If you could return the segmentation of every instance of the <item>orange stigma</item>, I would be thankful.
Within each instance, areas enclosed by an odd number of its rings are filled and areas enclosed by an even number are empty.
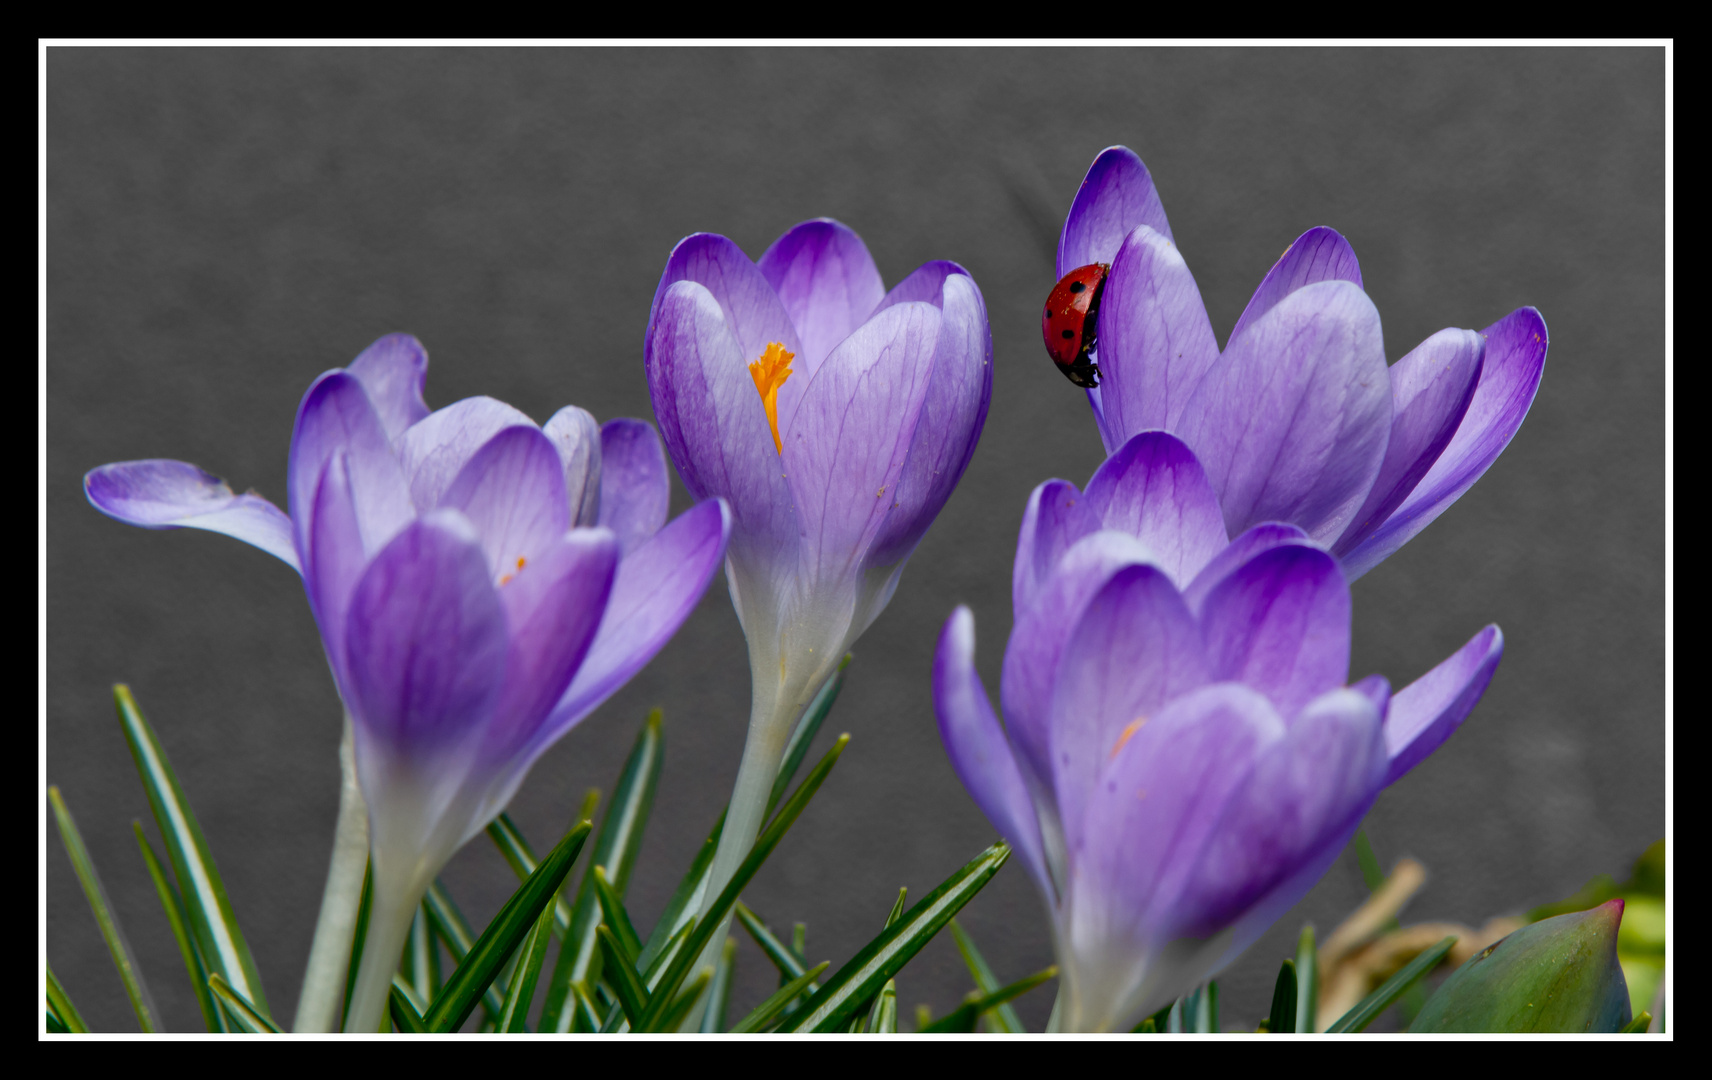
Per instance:
[[[502,575],[499,581],[499,585],[503,586],[515,577],[515,574],[521,572],[526,563],[526,558],[520,555],[516,561],[516,568],[515,572]]]
[[[1127,725],[1122,731],[1116,741],[1109,755],[1109,760],[1114,759],[1121,750],[1127,743],[1147,722],[1147,717],[1139,717]]]
[[[782,343],[774,342],[768,344],[758,360],[750,363],[748,367],[764,405],[775,443],[776,451],[782,455],[782,442],[778,428],[777,409],[777,395],[779,389],[792,373],[790,366],[795,354],[785,350]]]

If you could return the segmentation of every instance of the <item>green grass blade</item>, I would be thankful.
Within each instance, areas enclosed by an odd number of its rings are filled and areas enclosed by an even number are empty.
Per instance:
[[[659,1029],[665,1031],[675,1031],[681,1026],[714,975],[716,969],[712,966],[704,966],[695,978],[689,982],[673,1000],[659,1021]]]
[[[139,820],[133,820],[133,827],[148,871],[168,920],[202,1012],[206,1030],[213,1034],[226,1031],[223,1018],[208,989],[207,980],[208,973],[187,930],[182,907],[175,886],[168,880]]]
[[[591,868],[596,894],[603,917],[603,923],[613,935],[629,966],[634,970],[641,951],[641,943],[621,899],[608,880],[603,867],[597,865]]]
[[[60,1020],[69,1033],[88,1033],[88,1027],[52,971],[49,965],[46,969],[46,998],[47,1006]]]
[[[1377,890],[1384,882],[1386,877],[1364,829],[1358,829],[1353,841],[1359,867],[1366,887],[1370,893]]]
[[[669,1003],[668,997],[676,993],[688,972],[689,967],[706,947],[713,934],[724,925],[725,918],[740,894],[787,832],[833,768],[848,742],[849,734],[841,734],[834,744],[780,809],[773,821],[764,829],[751,850],[714,902],[698,920],[686,944],[665,971],[641,1030],[654,1031]]]
[[[50,785],[48,794],[62,841],[119,975],[143,1033],[155,1033],[160,1030],[152,1000],[134,955],[114,915],[98,874],[73,818],[58,788]]]
[[[422,1013],[426,1011],[429,1003],[418,995],[409,981],[400,973],[394,973],[392,980],[392,989],[398,991],[410,1005],[419,1018]]]
[[[977,995],[952,1012],[921,1030],[931,1033],[962,1032],[973,1032],[980,1015],[1016,998],[1056,976],[1059,970],[1054,966],[1033,974],[990,993]]]
[[[867,1013],[862,1025],[852,1030],[863,1030],[871,1033],[876,1031],[884,986],[864,1007],[858,1010],[858,1014]],[[900,916],[904,908],[908,892],[907,887],[902,887],[885,921],[885,928],[892,926]]]
[[[779,771],[770,793],[764,817],[771,814],[783,796],[842,688],[845,670],[852,660],[851,654],[846,653],[840,662],[833,677],[822,687],[813,700],[787,743]]]
[[[879,1034],[897,1034],[897,1009],[895,980],[888,980],[882,989],[878,999],[878,1011],[876,1019],[870,1026],[870,1033]]]
[[[522,1033],[528,1031],[527,1014],[532,1004],[537,982],[552,936],[554,917],[552,909],[544,908],[522,945],[500,1014],[496,1020],[496,1030],[503,1033]]]
[[[830,962],[822,962],[789,982],[765,1000],[740,1021],[731,1030],[733,1034],[751,1033],[765,1030],[768,1024],[777,1017],[789,1002],[805,991],[808,985],[830,966]]]
[[[45,1011],[45,1026],[48,1033],[57,1034],[70,1034],[70,1030],[50,1008]]]
[[[425,1026],[436,1032],[456,1032],[481,1001],[484,990],[490,986],[521,943],[543,910],[550,909],[558,890],[584,844],[591,827],[585,820],[572,828],[500,910],[454,972],[424,1018]]]
[[[977,990],[984,995],[993,994],[1002,988],[999,981],[969,935],[956,920],[949,921],[949,928],[959,951],[973,979]],[[1025,1029],[1013,1007],[1006,1003],[999,1006],[986,1015],[989,1024],[995,1030],[1005,1033],[1023,1033]]]
[[[709,1003],[703,1015],[700,1031],[705,1034],[713,1034],[725,1031],[725,1019],[729,1004],[729,998],[736,951],[736,939],[728,937],[722,951],[719,964],[714,973],[712,985],[709,994]]]
[[[598,1008],[583,983],[573,983],[571,988],[577,1011],[571,1030],[578,1033],[593,1033],[601,1030],[602,1022]]]
[[[429,1003],[436,996],[439,988],[439,948],[425,904],[418,906],[405,947],[399,970],[410,988],[414,1002]]]
[[[1141,1022],[1132,1029],[1132,1033],[1161,1033],[1165,1031],[1169,1020],[1169,1015],[1175,1003],[1162,1008]]]
[[[1319,986],[1315,932],[1312,925],[1305,925],[1299,937],[1297,954],[1295,963],[1297,975],[1297,1006],[1294,1030],[1299,1033],[1314,1034],[1317,1030],[1317,998]]]
[[[615,991],[626,1019],[634,1030],[638,1029],[650,1002],[650,995],[637,975],[623,945],[604,923],[597,926],[597,940],[604,957],[608,981]]]
[[[1423,952],[1329,1027],[1327,1034],[1353,1033],[1362,1031],[1411,986],[1424,976],[1443,959],[1458,939],[1453,935],[1443,939],[1431,948]]]
[[[1009,857],[1010,848],[1001,842],[989,848],[959,870],[861,950],[808,1001],[787,1025],[790,1030],[828,1032],[844,1030],[864,1003],[891,978],[988,882]]]
[[[781,942],[760,917],[739,900],[734,906],[736,918],[780,973],[781,985],[802,975],[806,968],[799,954]]]
[[[1218,1033],[1220,1029],[1218,1002],[1218,987],[1216,981],[1210,981],[1202,990],[1198,996],[1196,1015],[1196,1033]]]
[[[234,1027],[241,1032],[257,1034],[280,1034],[280,1030],[266,1015],[233,988],[217,971],[209,975],[209,985],[211,993],[232,1022]]]
[[[353,928],[351,951],[346,963],[346,986],[341,1012],[340,1031],[344,1030],[358,973],[372,906],[372,856],[366,865],[363,884],[360,894],[356,921]]]
[[[423,902],[435,932],[447,949],[455,966],[462,963],[475,942],[475,934],[441,881],[437,879],[428,889]],[[486,1017],[490,1021],[497,1017],[503,1007],[502,998],[505,987],[503,980],[497,979],[483,992],[483,1006]]]
[[[1296,1033],[1298,977],[1294,960],[1287,957],[1283,962],[1277,979],[1268,1017],[1268,1030],[1272,1033]]]
[[[679,883],[643,948],[640,959],[644,966],[650,963],[681,928],[693,919],[706,885],[725,819],[723,810],[709,836]]]
[[[609,880],[618,896],[624,897],[655,797],[664,751],[661,710],[655,709],[646,718],[616,783],[613,798],[596,838],[590,865],[607,867]],[[590,875],[585,873],[576,895],[570,927],[554,967],[543,1010],[541,1032],[568,1032],[575,1004],[568,990],[573,982],[591,984],[599,980],[600,955],[595,943],[595,928],[602,918]]]
[[[1630,1023],[1622,1027],[1618,1033],[1625,1034],[1646,1033],[1653,1017],[1649,1011],[1643,1010],[1633,1018]]]
[[[426,1034],[428,1030],[424,1025],[421,1015],[412,1001],[405,985],[395,978],[394,983],[389,992],[389,1013],[398,1031],[407,1034]]]
[[[181,892],[192,935],[211,973],[220,973],[231,988],[264,1013],[268,1012],[260,978],[200,826],[157,738],[126,685],[113,687],[118,714]]]
[[[507,814],[503,812],[487,826],[486,832],[521,882],[526,880],[536,869],[538,862],[529,844]],[[569,928],[571,917],[571,906],[561,897],[556,897],[554,908],[553,933],[562,938]]]

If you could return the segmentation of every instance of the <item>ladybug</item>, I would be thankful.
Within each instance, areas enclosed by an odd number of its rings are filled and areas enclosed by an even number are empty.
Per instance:
[[[1085,388],[1098,387],[1098,370],[1088,354],[1095,348],[1098,306],[1110,264],[1096,263],[1073,269],[1056,284],[1049,294],[1042,314],[1042,331],[1047,351],[1061,372],[1075,385]]]

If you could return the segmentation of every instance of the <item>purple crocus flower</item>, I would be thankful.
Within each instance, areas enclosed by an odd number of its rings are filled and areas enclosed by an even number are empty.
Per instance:
[[[732,506],[733,526],[725,563],[732,599],[748,641],[754,698],[747,743],[708,896],[712,897],[751,844],[791,726],[850,646],[889,602],[905,563],[961,477],[984,423],[991,389],[990,334],[981,292],[963,268],[944,260],[924,264],[887,292],[864,242],[843,224],[822,218],[792,227],[754,263],[727,237],[693,234],[673,249],[654,298],[644,350],[650,393],[667,449],[691,494],[699,498],[721,496]]]
[[[1482,695],[1502,654],[1502,634],[1489,625],[1446,661],[1395,695],[1379,675],[1346,687],[1350,645],[1350,589],[1335,559],[1295,526],[1264,522],[1226,544],[1221,508],[1202,465],[1179,439],[1155,430],[1129,440],[1095,474],[1084,493],[1060,480],[1035,489],[1024,520],[1013,577],[1014,624],[1003,662],[1001,727],[974,666],[974,617],[959,607],[942,631],[933,673],[941,737],[962,783],[1033,876],[1048,906],[1064,981],[1060,1018],[1064,1030],[1121,1031],[1228,964],[1317,882],[1350,838],[1380,790],[1412,768],[1455,730]]]
[[[724,505],[710,498],[666,525],[669,488],[660,442],[647,423],[622,418],[598,427],[587,411],[567,406],[542,427],[508,404],[477,396],[430,413],[421,397],[428,357],[414,338],[394,334],[371,345],[347,368],[326,372],[311,385],[298,410],[288,466],[289,517],[259,495],[234,495],[222,481],[184,462],[157,460],[108,464],[86,475],[85,490],[94,507],[122,521],[151,528],[198,527],[232,535],[272,553],[301,572],[331,667],[354,728],[356,765],[368,811],[376,899],[349,1030],[374,1031],[415,905],[451,854],[502,810],[537,756],[651,660],[694,607],[720,560],[730,521]]]
[[[1168,429],[1182,436],[1205,465],[1232,535],[1267,520],[1293,523],[1338,557],[1351,581],[1373,567],[1423,529],[1482,475],[1517,432],[1539,386],[1548,343],[1546,326],[1535,308],[1520,308],[1480,332],[1450,328],[1436,333],[1387,369],[1377,310],[1364,292],[1356,258],[1345,238],[1329,228],[1313,228],[1294,241],[1267,274],[1220,351],[1194,279],[1177,248],[1148,170],[1131,150],[1117,145],[1102,152],[1088,171],[1064,225],[1057,256],[1058,275],[1091,263],[1110,264],[1096,314],[1098,388],[1086,391],[1108,454],[1145,429]]]

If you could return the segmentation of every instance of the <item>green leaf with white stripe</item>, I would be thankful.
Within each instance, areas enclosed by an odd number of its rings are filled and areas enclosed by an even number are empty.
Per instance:
[[[127,686],[118,683],[114,689],[118,714],[181,891],[192,936],[211,974],[220,974],[231,989],[265,1016],[268,1012],[261,981],[199,824],[157,738]]]
[[[133,827],[149,874],[154,884],[202,1011],[206,1030],[213,1034],[227,1031],[224,1015],[215,1003],[207,984],[208,973],[188,933],[183,908],[176,889],[166,876],[140,822],[133,820]]]

